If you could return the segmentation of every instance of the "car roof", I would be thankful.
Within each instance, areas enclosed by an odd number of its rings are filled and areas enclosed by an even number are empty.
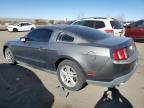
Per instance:
[[[33,24],[30,22],[18,22],[14,24],[20,24],[24,23]]]
[[[69,24],[71,25],[67,24],[58,24],[56,25],[52,25],[48,26],[40,27],[39,28],[47,29],[58,30],[66,31],[72,33],[77,34],[78,32],[83,32],[89,30],[93,30],[99,32],[99,31],[93,28],[87,27],[87,26],[73,25]],[[76,32],[77,32],[77,33],[76,33]]]
[[[44,29],[45,29],[60,30],[68,32],[73,34],[76,35],[82,39],[82,38],[87,41],[91,42],[97,40],[103,39],[104,38],[109,37],[108,34],[104,33],[105,32],[100,32],[100,31],[93,28],[82,26],[76,25],[72,25],[61,24],[57,25],[53,25],[44,27],[40,27]]]
[[[69,26],[68,24],[55,24],[57,25],[52,25],[41,27],[39,28],[52,29],[57,29],[62,30]]]
[[[136,22],[140,21],[144,21],[144,19],[140,19],[142,20],[137,20]]]
[[[77,29],[81,30],[79,29],[84,29],[85,27],[85,29],[89,27],[80,26],[78,25],[74,25],[62,24],[56,24],[58,25],[53,25],[41,27],[39,28],[47,29],[60,30],[70,31],[68,32],[73,31]]]
[[[92,20],[96,20],[107,21],[105,20],[110,21],[117,20],[115,18],[105,17],[91,17],[87,18],[83,18],[75,21],[79,21]]]

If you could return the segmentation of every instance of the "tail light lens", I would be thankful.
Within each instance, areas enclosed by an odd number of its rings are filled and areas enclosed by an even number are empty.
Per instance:
[[[110,29],[105,30],[106,33],[114,33],[114,31]]]
[[[128,59],[128,54],[126,48],[122,48],[124,49],[121,49],[114,51],[113,55],[113,59],[117,61],[124,60]]]

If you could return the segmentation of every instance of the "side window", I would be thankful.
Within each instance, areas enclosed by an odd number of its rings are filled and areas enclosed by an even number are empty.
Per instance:
[[[136,26],[136,27],[143,28],[144,28],[144,21],[139,22]]]
[[[57,39],[59,41],[69,42],[73,42],[74,41],[74,37],[68,35],[64,33],[60,33]]]
[[[25,26],[25,24],[23,23],[21,23],[20,26]]]
[[[132,23],[127,26],[130,26],[132,28],[136,27],[137,23]]]
[[[139,22],[134,22],[136,23],[132,23],[131,26],[132,27],[137,27],[139,24]]]
[[[26,23],[24,24],[27,26],[28,26],[32,24]]]
[[[84,23],[84,21],[78,21],[73,24],[75,25],[83,25]]]
[[[48,42],[51,36],[52,32],[52,30],[44,29],[37,29],[35,30],[34,30],[27,35],[28,39],[32,41],[43,42]]]
[[[31,25],[27,23],[23,23],[24,25],[25,26]]]
[[[84,23],[84,27],[85,26],[93,28],[94,26],[94,21],[88,20],[90,21],[85,21]]]
[[[32,24],[26,23],[22,23],[19,25],[23,26],[27,26]]]
[[[105,26],[105,25],[103,21],[95,21],[95,28],[97,29],[106,27]]]

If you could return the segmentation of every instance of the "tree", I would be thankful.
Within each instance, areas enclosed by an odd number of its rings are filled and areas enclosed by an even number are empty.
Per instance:
[[[36,19],[35,22],[36,25],[47,25],[47,22],[45,20],[41,19]]]
[[[49,20],[49,24],[54,24],[54,20]]]

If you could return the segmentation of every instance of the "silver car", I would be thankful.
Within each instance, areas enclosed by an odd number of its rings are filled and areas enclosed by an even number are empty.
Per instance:
[[[110,36],[107,34],[91,28],[82,26],[70,25],[55,25],[53,26],[49,26],[35,29],[29,33],[24,37],[17,40],[9,41],[4,45],[3,49],[4,55],[7,61],[12,64],[21,63],[49,72],[57,74],[59,80],[64,87],[70,90],[79,90],[84,87],[86,83],[91,83],[103,86],[109,87],[113,87],[121,84],[125,82],[132,76],[135,71],[138,57],[136,48],[133,39],[129,38],[118,37]]]

